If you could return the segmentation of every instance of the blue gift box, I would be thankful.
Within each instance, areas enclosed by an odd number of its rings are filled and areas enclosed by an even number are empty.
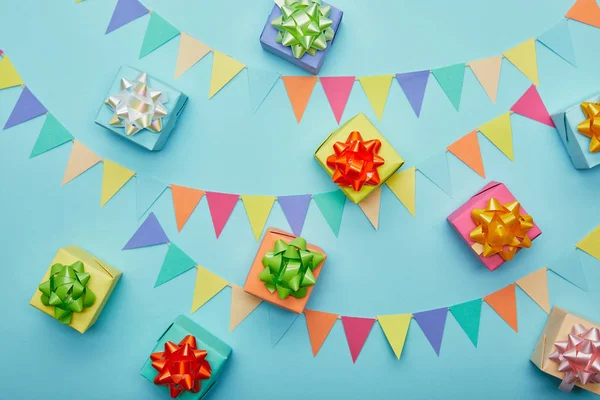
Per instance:
[[[335,40],[343,16],[343,12],[335,7],[331,6],[331,11],[328,17],[333,23],[331,27],[335,33],[333,39],[327,43],[327,47],[323,50],[318,50],[314,56],[306,52],[300,59],[294,57],[291,47],[282,45],[275,40],[278,34],[278,29],[271,25],[271,21],[282,15],[279,5],[275,4],[270,14],[260,37],[260,42],[263,49],[280,57],[288,61],[313,74],[318,74],[326,56],[327,52]]]
[[[111,125],[110,122],[114,115],[113,109],[103,102],[110,96],[115,95],[121,92],[121,80],[124,78],[132,82],[134,82],[142,72],[129,66],[122,66],[119,70],[109,89],[97,114],[95,123],[108,129],[112,132],[130,141],[151,151],[157,151],[163,148],[168,138],[174,129],[181,114],[189,98],[180,91],[165,83],[148,75],[148,87],[160,91],[167,96],[167,101],[162,104],[167,109],[167,115],[162,118],[162,130],[159,132],[153,132],[148,129],[143,129],[132,135],[126,135],[124,127]]]
[[[209,379],[201,381],[201,390],[197,394],[190,391],[183,391],[177,398],[179,400],[199,400],[204,398],[217,382],[220,374],[232,351],[231,347],[219,339],[190,319],[180,314],[175,320],[157,341],[156,345],[151,353],[159,352],[163,352],[165,343],[168,341],[178,344],[188,335],[195,336],[198,349],[207,351],[207,355],[206,359],[209,363],[212,369],[211,376]],[[152,362],[149,355],[140,373],[144,377],[153,383],[158,371],[152,367]],[[170,399],[168,386],[160,386],[156,385],[157,390],[165,391],[165,397]]]

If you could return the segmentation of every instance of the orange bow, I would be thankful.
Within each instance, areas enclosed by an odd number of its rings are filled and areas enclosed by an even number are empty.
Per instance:
[[[590,152],[600,152],[600,103],[581,102],[581,108],[587,119],[578,125],[578,131],[591,139],[589,147]]]

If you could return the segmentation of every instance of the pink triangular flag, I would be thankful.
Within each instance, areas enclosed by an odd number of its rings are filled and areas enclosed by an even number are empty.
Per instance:
[[[547,125],[554,128],[555,126],[539,94],[534,84],[531,86],[511,108],[511,111],[526,117]]]
[[[356,78],[353,76],[345,76],[341,77],[320,77],[319,79],[321,83],[337,122],[339,124],[341,119],[354,83]]]
[[[375,319],[371,318],[348,317],[344,316],[341,317],[344,330],[353,361],[355,363],[373,326]]]
[[[239,198],[239,195],[214,192],[206,192],[206,195],[211,216],[217,239],[219,237],[235,206]]]
[[[101,161],[101,158],[94,153],[76,139],[73,142],[73,146],[71,152],[64,175],[62,184],[64,185]]]

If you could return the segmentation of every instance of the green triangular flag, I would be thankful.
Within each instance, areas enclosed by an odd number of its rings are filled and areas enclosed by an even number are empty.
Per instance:
[[[451,306],[449,309],[452,314],[469,338],[476,348],[477,347],[482,303],[482,298]]]
[[[462,64],[457,64],[432,70],[432,73],[456,110],[458,111],[460,106],[464,77],[465,64],[461,63]]]
[[[30,158],[34,157],[45,152],[74,139],[70,133],[52,114],[48,114],[35,144],[30,155]]]
[[[169,248],[164,260],[158,277],[154,287],[157,287],[174,278],[196,266],[196,262],[174,244],[170,242]]]
[[[341,190],[335,190],[337,191],[317,194],[312,197],[335,235],[337,237],[339,233],[341,222],[346,196]]]
[[[139,57],[140,59],[149,54],[173,38],[179,35],[180,31],[164,19],[153,10],[146,31]]]

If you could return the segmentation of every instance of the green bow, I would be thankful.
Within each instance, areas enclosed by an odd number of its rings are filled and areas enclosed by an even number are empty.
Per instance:
[[[303,238],[297,237],[287,245],[282,239],[277,240],[274,245],[274,250],[266,253],[261,262],[265,268],[259,275],[260,280],[264,282],[268,290],[273,293],[276,289],[281,300],[285,300],[290,294],[296,298],[301,298],[307,295],[307,287],[315,284],[316,279],[312,272],[325,258],[323,254],[311,251],[306,249],[306,242]]]
[[[41,300],[44,305],[54,307],[54,316],[60,323],[67,324],[71,323],[72,312],[80,312],[85,308],[89,307],[94,303],[96,296],[90,289],[86,287],[90,278],[90,274],[84,271],[84,265],[81,261],[77,261],[69,266],[57,263],[51,266],[51,271],[50,278],[39,286],[39,289],[42,293]]]
[[[321,5],[321,0],[285,0],[285,4],[281,6],[282,15],[271,21],[272,26],[280,30],[275,40],[285,46],[290,46],[293,54],[295,58],[300,58],[307,52],[314,56],[318,50],[324,50],[327,46],[327,42],[333,39],[335,32],[331,27],[334,22],[328,18],[332,8],[328,5]]]

